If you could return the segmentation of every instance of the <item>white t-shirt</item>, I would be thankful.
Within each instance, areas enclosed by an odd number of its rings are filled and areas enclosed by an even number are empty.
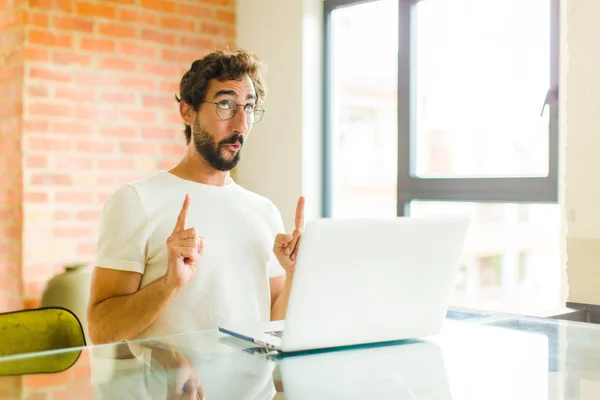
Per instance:
[[[205,185],[180,178],[163,170],[152,177],[121,187],[107,201],[103,209],[97,251],[96,267],[143,273],[140,289],[166,274],[168,254],[166,240],[172,233],[186,193],[191,194],[191,205],[186,228],[196,228],[198,235],[205,238],[205,246],[194,276],[175,296],[152,325],[137,338],[152,337],[199,330],[213,329],[223,324],[270,321],[270,293],[269,278],[285,274],[272,251],[275,235],[283,232],[284,228],[280,212],[271,201],[245,189],[233,182],[224,186]]]

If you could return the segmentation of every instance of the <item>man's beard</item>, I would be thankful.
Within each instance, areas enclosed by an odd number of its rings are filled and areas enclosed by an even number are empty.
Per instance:
[[[245,139],[243,135],[236,134],[228,138],[216,143],[210,133],[200,128],[199,120],[195,120],[193,130],[193,138],[196,149],[201,156],[215,169],[221,171],[229,171],[236,167],[240,159],[241,146],[243,145]],[[226,160],[221,153],[221,146],[229,144],[236,144],[238,141],[240,144],[240,148],[231,160]]]

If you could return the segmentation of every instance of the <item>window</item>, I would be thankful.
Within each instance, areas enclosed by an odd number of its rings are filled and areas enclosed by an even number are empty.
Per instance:
[[[391,216],[469,213],[472,221],[458,275],[453,303],[457,305],[529,313],[563,306],[559,252],[560,212],[557,202],[558,138],[558,0],[325,0],[325,56],[324,215],[334,217]]]

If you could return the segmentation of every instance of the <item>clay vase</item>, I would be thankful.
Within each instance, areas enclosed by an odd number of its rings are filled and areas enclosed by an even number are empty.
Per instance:
[[[90,344],[87,325],[87,307],[89,300],[91,279],[93,267],[81,264],[65,266],[65,271],[55,276],[46,283],[41,300],[41,307],[61,307],[69,310],[75,314],[81,323],[84,331],[87,344]]]

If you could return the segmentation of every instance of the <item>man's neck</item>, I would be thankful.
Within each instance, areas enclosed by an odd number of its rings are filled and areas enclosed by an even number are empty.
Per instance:
[[[193,154],[188,153],[181,161],[178,165],[168,171],[178,177],[195,182],[215,186],[223,186],[229,184],[231,181],[229,171],[220,171],[215,169],[209,164],[199,155],[197,153]]]

